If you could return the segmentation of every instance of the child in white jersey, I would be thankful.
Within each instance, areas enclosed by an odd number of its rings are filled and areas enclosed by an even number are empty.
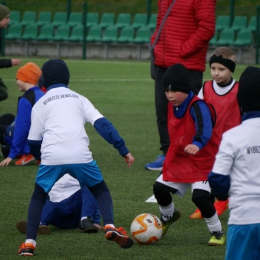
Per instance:
[[[213,129],[212,136],[218,140],[216,150],[216,154],[220,144],[223,133],[232,128],[240,124],[241,120],[241,112],[236,97],[238,89],[238,83],[232,78],[232,74],[235,70],[235,55],[234,51],[227,47],[220,47],[214,50],[209,62],[210,66],[211,74],[213,80],[207,81],[204,84],[198,95],[202,99],[214,106],[216,114],[216,123]],[[216,200],[214,205],[219,216],[227,209],[228,205],[228,200],[223,201]],[[194,219],[203,218],[199,209],[195,209],[197,210],[189,217]],[[213,201],[215,196],[212,196]]]
[[[229,204],[230,214],[228,222],[228,229],[226,251],[226,260],[246,260],[244,259],[256,260],[260,260],[260,169],[259,165],[260,157],[260,137],[259,133],[260,125],[260,68],[254,67],[247,67],[240,77],[239,84],[239,88],[237,96],[238,102],[244,113],[242,117],[242,124],[224,133],[212,172],[209,175],[208,179],[213,192],[218,199],[224,200],[229,196]]]
[[[127,148],[124,141],[120,136],[115,128],[93,105],[87,98],[73,91],[68,88],[70,77],[69,69],[64,61],[60,59],[51,59],[42,65],[43,84],[46,88],[47,92],[33,107],[31,119],[31,126],[28,138],[28,142],[31,148],[31,152],[37,160],[41,160],[36,178],[34,191],[30,203],[28,211],[28,223],[26,233],[26,240],[20,247],[18,254],[25,256],[33,256],[36,248],[36,242],[37,232],[40,221],[42,210],[48,194],[55,182],[59,180],[66,172],[79,181],[82,186],[87,186],[97,200],[98,205],[105,228],[105,238],[110,241],[114,241],[119,244],[121,248],[130,248],[133,244],[132,238],[127,235],[125,230],[115,228],[114,223],[112,198],[109,190],[104,180],[101,172],[95,161],[89,148],[89,139],[85,130],[85,122],[91,123],[102,137],[116,148],[121,156],[125,159],[128,167],[134,162],[134,158]]]

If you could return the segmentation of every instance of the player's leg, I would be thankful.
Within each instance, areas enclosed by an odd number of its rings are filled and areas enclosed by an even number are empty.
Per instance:
[[[22,244],[18,252],[20,255],[27,256],[33,256],[34,252],[36,248],[36,243],[37,233],[41,218],[42,210],[46,201],[48,193],[54,184],[62,175],[66,173],[61,166],[47,166],[41,165],[40,164],[35,183],[35,187],[30,201],[28,212],[28,220],[26,234],[26,238],[25,243]]]
[[[215,197],[211,192],[211,195],[210,195],[213,202],[214,202],[214,206],[218,215],[219,216],[223,214],[228,208],[228,204],[229,200],[224,201],[216,200],[215,202]],[[194,212],[194,213],[190,215],[190,218],[193,219],[201,219],[203,218],[199,209],[197,208]]]
[[[163,181],[162,176],[162,174],[160,174],[153,186],[154,195],[158,203],[160,212],[161,212],[161,216],[160,218],[163,224],[163,234],[164,236],[167,232],[170,225],[178,220],[181,216],[181,212],[177,209],[176,209],[172,200],[172,194],[184,195],[186,191],[188,185],[183,185],[179,183],[167,182]]]
[[[256,223],[258,224],[238,225],[228,225],[227,241],[226,248],[226,256],[225,260],[232,260],[237,259],[235,260],[254,259],[260,259],[260,224]]]
[[[156,66],[155,79],[155,106],[157,122],[160,144],[160,150],[161,150],[163,154],[157,157],[157,159],[153,162],[146,164],[145,168],[149,170],[157,170],[161,172],[164,161],[167,152],[169,147],[170,143],[167,125],[167,115],[168,101],[166,97],[162,82],[163,75],[164,75],[167,69],[165,68]]]
[[[80,232],[94,233],[98,232],[99,228],[95,225],[94,224],[95,213],[98,208],[97,202],[95,198],[88,188],[87,187],[83,187],[79,192],[80,192],[81,202],[80,204],[81,208],[81,212],[79,220],[80,220],[77,229]],[[98,220],[95,219],[96,223],[100,223],[100,216]]]
[[[209,186],[208,181],[200,181],[202,182],[197,182],[192,184],[192,200],[194,203],[199,209],[206,223],[211,234],[211,238],[209,242],[208,241],[208,245],[213,246],[217,246],[217,245],[221,246],[225,245],[225,237],[222,230],[222,226],[217,214],[212,200],[210,196],[210,194],[211,190]]]
[[[115,228],[114,221],[113,207],[112,198],[109,190],[103,178],[103,177],[101,172],[94,159],[92,162],[84,164],[73,164],[68,172],[75,178],[79,181],[81,185],[87,186],[91,192],[94,196],[97,202],[105,228],[105,236],[108,240],[117,242],[122,248],[130,248],[133,244],[132,238],[127,235],[125,230],[121,229],[120,230]]]

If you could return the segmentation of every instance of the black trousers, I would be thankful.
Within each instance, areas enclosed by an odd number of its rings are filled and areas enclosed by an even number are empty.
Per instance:
[[[2,79],[0,77],[0,101],[2,101],[8,98],[8,93],[7,88]]]
[[[15,116],[12,114],[5,114],[1,116],[0,117],[0,144],[2,144],[1,149],[1,151],[4,157],[6,158],[9,154],[10,151],[10,147],[6,145],[4,141],[6,129],[8,125],[9,127],[13,122],[15,120]]]
[[[214,205],[214,196],[209,192],[204,190],[198,189],[194,189],[192,195],[192,200],[194,204],[198,207],[201,212],[202,216],[206,218],[210,218],[214,216],[216,212]],[[157,201],[160,206],[168,206],[172,201],[172,195],[170,194],[174,194],[178,191],[177,190],[159,182],[155,182],[153,186],[153,189],[154,195]]]
[[[157,124],[159,135],[160,145],[160,149],[163,153],[165,156],[167,152],[170,144],[169,136],[167,126],[167,113],[168,101],[165,94],[162,83],[162,79],[167,69],[162,67],[156,66],[155,73],[155,106],[156,112]],[[190,77],[193,93],[197,95],[202,86],[203,72],[193,71],[190,70]]]

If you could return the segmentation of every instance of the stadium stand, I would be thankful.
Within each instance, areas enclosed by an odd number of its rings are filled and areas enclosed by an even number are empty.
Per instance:
[[[83,20],[82,20],[83,18],[83,14],[80,12],[71,12],[69,18],[69,19],[67,23],[70,27],[73,27],[77,25],[81,25]]]
[[[46,24],[41,27],[40,32],[36,39],[36,40],[43,41],[49,41],[53,39],[54,33],[54,26],[51,24]]]
[[[83,39],[83,25],[81,24],[77,25],[72,28],[72,30],[71,34],[68,39],[70,41],[82,41]]]
[[[149,26],[151,30],[154,30],[156,27],[157,18],[157,14],[152,14],[150,18],[150,20],[147,25]]]
[[[10,11],[10,19],[9,26],[10,26],[16,23],[20,23],[21,16],[21,12],[19,11]]]
[[[35,40],[37,38],[38,32],[38,25],[36,24],[29,24],[25,27],[24,32],[20,38],[22,40],[27,40],[25,41],[31,40]]]
[[[227,15],[220,15],[217,17],[216,24],[216,30],[220,31],[222,30],[230,27],[230,17]]]
[[[35,23],[36,21],[36,12],[34,11],[25,11],[23,15],[22,20],[21,19],[20,24],[23,26],[27,26],[28,24]]]
[[[114,24],[116,25],[118,29],[120,29],[126,26],[129,26],[131,21],[131,15],[128,13],[119,13],[117,19],[116,23]]]
[[[143,26],[147,25],[147,14],[142,14],[138,13],[134,15],[133,21],[131,25],[131,27],[132,25],[134,29],[137,29]]]
[[[5,39],[10,40],[19,40],[22,34],[22,25],[20,23],[16,23],[9,26],[8,31],[5,37]]]
[[[61,25],[66,24],[67,20],[67,13],[65,12],[56,12],[55,11],[53,20],[52,22],[53,26],[57,27]]]
[[[43,11],[44,12],[40,12],[39,15],[38,19],[36,23],[39,26],[43,26],[43,25],[51,23],[51,12]]]
[[[133,42],[135,30],[132,26],[127,26],[123,27],[117,40],[118,43],[129,43]]]
[[[257,23],[257,19],[256,16],[252,16],[249,21],[248,27],[246,28],[250,29],[250,31],[254,33],[255,32],[256,32]]]
[[[102,36],[102,27],[99,25],[94,25],[91,27],[90,28],[88,32],[87,39],[85,39],[89,42],[91,42],[100,41]]]
[[[107,26],[114,25],[115,15],[114,13],[103,13],[101,17],[101,19],[99,25],[100,25],[102,29],[106,28]]]
[[[69,39],[70,31],[70,26],[67,24],[63,24],[59,26],[58,25],[57,30],[52,40],[57,41],[65,41]]]
[[[231,27],[235,32],[239,31],[239,30],[247,27],[247,17],[245,16],[235,16]]]
[[[118,29],[116,25],[112,25],[110,26],[109,26],[105,28],[103,37],[101,38],[101,42],[113,42],[117,41],[118,35]]]
[[[89,28],[94,25],[97,25],[99,22],[99,14],[95,12],[91,13],[90,11],[88,14],[87,12],[86,24],[87,28]]]
[[[229,28],[225,28],[227,29],[223,29],[220,33],[220,36],[218,42],[217,40],[217,44],[218,46],[222,46],[231,45],[234,41],[235,33],[233,29]]]

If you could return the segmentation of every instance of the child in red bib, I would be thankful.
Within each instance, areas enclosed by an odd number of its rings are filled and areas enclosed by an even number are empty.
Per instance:
[[[163,224],[163,236],[167,233],[169,226],[181,217],[181,212],[174,207],[171,194],[183,196],[190,187],[192,190],[192,200],[201,211],[211,234],[211,238],[207,244],[211,246],[223,246],[225,243],[225,237],[222,231],[222,227],[212,201],[210,194],[211,190],[206,177],[213,167],[217,146],[217,141],[212,136],[212,130],[215,120],[213,110],[210,105],[207,104],[192,93],[191,88],[189,73],[185,67],[179,63],[168,68],[163,78],[163,86],[169,103],[168,108],[168,128],[170,139],[170,146],[165,159],[161,175],[157,179],[153,187],[155,197],[157,200],[161,214],[161,220]]]
[[[226,47],[220,47],[215,49],[209,61],[211,73],[213,80],[207,81],[204,84],[198,95],[202,99],[214,106],[216,113],[216,124],[213,130],[212,135],[217,142],[218,148],[222,138],[223,133],[240,124],[241,122],[241,110],[238,104],[237,98],[236,98],[238,90],[238,83],[232,78],[232,74],[235,70],[235,53],[230,48]],[[223,201],[217,200],[214,205],[219,216],[228,208],[228,200]],[[201,212],[198,208],[189,218],[195,219],[202,218]]]

